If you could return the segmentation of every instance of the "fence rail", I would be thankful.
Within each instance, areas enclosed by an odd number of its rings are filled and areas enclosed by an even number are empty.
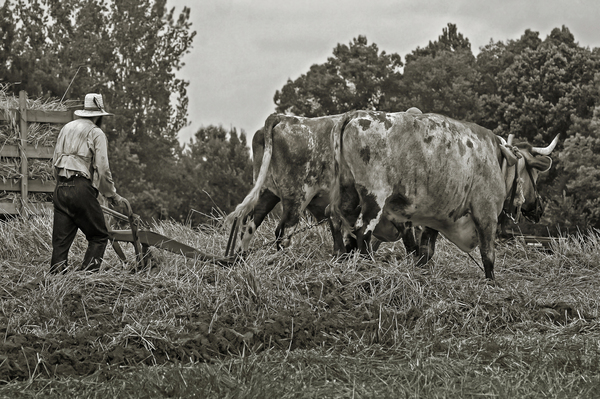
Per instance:
[[[38,158],[43,159],[52,159],[54,147],[36,147],[27,144],[29,123],[42,123],[65,124],[73,120],[73,111],[80,106],[73,107],[65,111],[52,111],[36,110],[27,108],[27,94],[22,90],[19,94],[19,104],[18,109],[10,109],[4,112],[0,112],[0,121],[18,121],[20,145],[5,145],[0,148],[0,158],[20,158],[21,179],[10,179],[4,182],[0,180],[0,191],[16,192],[20,193],[21,199],[16,203],[12,202],[0,201],[0,214],[37,214],[43,209],[52,207],[51,202],[34,203],[28,200],[28,193],[48,193],[53,192],[55,185],[55,180],[42,181],[34,179],[29,179],[28,169],[29,165],[28,159]]]

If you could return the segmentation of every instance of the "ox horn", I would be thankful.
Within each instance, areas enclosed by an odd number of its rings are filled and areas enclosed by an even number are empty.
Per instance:
[[[558,133],[550,145],[546,147],[532,147],[531,152],[532,153],[534,153],[542,155],[550,155],[553,150],[556,146],[558,142],[560,133],[559,135]]]

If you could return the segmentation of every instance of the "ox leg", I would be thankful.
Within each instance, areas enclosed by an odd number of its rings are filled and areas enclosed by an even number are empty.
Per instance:
[[[349,234],[343,232],[343,230],[340,223],[335,223],[330,217],[328,222],[333,241],[333,254],[338,256],[344,253],[349,253],[357,249],[358,247],[356,238],[355,238]]]
[[[329,224],[333,239],[333,256],[339,256],[354,251],[358,248],[357,241],[356,237],[354,235],[342,228],[342,224],[339,219],[329,218]]]
[[[494,270],[495,256],[495,249],[494,245],[496,229],[496,223],[490,223],[480,226],[478,224],[477,228],[479,235],[479,240],[480,252],[484,268],[485,277],[490,280],[494,280],[495,278]]]
[[[416,251],[417,263],[418,266],[423,266],[433,257],[435,249],[435,245],[438,235],[438,231],[430,228],[426,227],[421,231],[419,242],[418,251]]]
[[[380,246],[382,242],[382,241],[373,235],[371,237],[370,247],[373,254],[377,251]]]
[[[345,247],[345,241],[347,234],[344,234],[341,221],[339,218],[335,218],[330,215],[328,223],[332,234],[333,242],[333,255],[339,256],[346,252]]]
[[[283,210],[280,222],[277,227],[275,232],[276,240],[276,246],[278,251],[284,249],[284,235],[286,227],[292,227],[296,225],[299,221],[299,216],[298,212],[299,206],[296,202],[290,199],[285,199],[281,201]]]
[[[276,243],[275,241],[277,251],[279,251],[283,249],[282,244],[283,240],[283,236],[285,231],[286,215],[284,214],[281,219],[275,231]]]
[[[360,199],[354,185],[346,184],[341,184],[340,189],[339,207],[340,215],[330,215],[330,226],[332,229],[332,233],[334,240],[334,254],[341,255],[345,253],[349,253],[358,248],[357,241],[353,234],[357,233],[353,230],[352,234],[344,229],[342,219],[345,219],[350,226],[354,226],[359,216],[361,208],[360,205]]]
[[[494,243],[496,235],[498,220],[495,215],[491,216],[489,211],[484,211],[492,208],[490,207],[481,206],[481,208],[477,208],[473,210],[473,219],[478,237],[480,250],[486,279],[493,280],[495,279],[494,271],[495,253]]]
[[[240,245],[239,252],[244,252],[248,250],[252,238],[257,229],[262,223],[267,216],[281,199],[269,190],[265,190],[261,193],[257,203],[254,208],[251,219],[247,224],[244,220],[244,228],[240,229]]]
[[[341,256],[356,250],[358,247],[356,238],[342,229],[341,224],[336,222],[330,218],[329,223],[330,228],[332,233],[334,246],[333,249],[333,256]]]
[[[486,278],[490,280],[495,280],[494,268],[495,256],[495,251],[493,241],[490,243],[480,243],[480,251],[482,258]]]
[[[360,200],[359,207],[354,209],[360,211],[358,219],[355,224],[357,228],[356,235],[358,248],[361,254],[370,254],[370,247],[371,237],[381,219],[381,207],[377,202],[376,197],[365,188],[366,187],[359,186],[357,190]],[[374,226],[370,226],[372,222]]]
[[[356,247],[362,255],[368,255],[372,256],[374,252],[371,242],[373,238],[373,231],[368,229],[369,224],[373,218],[367,217],[363,213],[362,225],[356,232]],[[378,239],[376,243],[375,249],[378,249],[380,242]]]
[[[356,240],[358,249],[359,249],[361,254],[366,255],[370,254],[371,245],[370,245],[372,233],[371,231],[365,232],[367,226],[362,226],[358,231],[356,235]]]
[[[415,230],[413,227],[411,222],[407,222],[396,226],[398,229],[402,238],[406,251],[407,255],[412,253],[417,255],[419,251],[419,247],[415,238]]]
[[[343,252],[344,244],[344,238],[340,227],[333,223],[332,218],[330,218],[328,206],[329,206],[329,196],[319,192],[310,202],[306,209],[314,216],[318,223],[319,223],[325,219],[327,219],[330,231],[332,235],[334,250],[333,254]]]

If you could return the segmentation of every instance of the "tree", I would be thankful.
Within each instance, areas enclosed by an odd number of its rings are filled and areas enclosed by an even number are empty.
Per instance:
[[[114,126],[121,129],[114,132],[125,136],[126,140],[133,143],[132,150],[138,157],[140,165],[147,165],[144,169],[143,180],[138,181],[137,190],[132,190],[133,197],[144,194],[146,216],[167,217],[171,212],[164,213],[164,205],[172,202],[174,176],[179,173],[176,168],[176,158],[180,152],[177,136],[178,131],[187,124],[187,87],[190,83],[176,78],[175,72],[182,67],[181,58],[187,53],[195,34],[189,32],[189,9],[185,8],[176,21],[174,10],[166,11],[166,0],[146,1],[115,1],[111,12],[114,29],[114,38],[120,41],[115,47],[115,66],[107,71],[108,79],[114,86],[112,102],[120,111],[114,121]],[[126,175],[129,169],[139,165],[115,160],[116,176],[120,172]],[[166,209],[173,212],[177,207],[171,206]]]
[[[10,75],[8,65],[12,51],[13,44],[16,33],[16,28],[12,11],[10,7],[10,2],[7,0],[0,9],[0,82],[3,83],[16,81]]]
[[[599,51],[578,46],[569,30],[564,27],[554,29],[543,42],[537,32],[526,30],[519,40],[514,41],[491,43],[482,49],[477,59],[477,67],[484,80],[477,88],[482,103],[480,123],[505,137],[512,133],[519,140],[526,139],[535,145],[546,145],[559,133],[561,140],[553,155],[554,165],[550,173],[541,175],[539,181],[543,197],[550,199],[544,223],[548,225],[568,227],[594,225],[598,204],[590,197],[596,190],[594,165],[587,162],[596,162],[594,132],[592,120],[595,108],[600,102],[600,75],[594,76],[600,67]]]
[[[179,219],[189,219],[193,224],[210,221],[211,216],[219,216],[220,212],[229,213],[240,203],[252,187],[252,166],[245,134],[238,135],[237,131],[234,127],[228,131],[222,127],[208,126],[198,130],[195,135],[195,140],[190,140],[178,163],[177,191],[176,196],[182,201],[179,205]],[[189,215],[190,210],[197,211]]]
[[[423,48],[418,47],[405,57],[407,64],[416,60],[422,57],[431,57],[435,58],[441,52],[460,52],[464,51],[471,52],[471,45],[468,39],[464,37],[461,33],[459,33],[456,24],[448,23],[446,28],[442,28],[442,35],[439,36],[437,41],[432,42],[430,41],[427,47]]]
[[[82,99],[87,92],[100,92],[109,108],[117,116],[104,119],[103,128],[109,137],[111,166],[118,190],[129,198],[137,212],[147,217],[167,217],[170,199],[177,155],[181,151],[176,137],[179,130],[187,124],[187,82],[177,78],[175,74],[182,66],[182,57],[188,52],[195,34],[190,31],[189,10],[186,6],[177,18],[174,9],[166,10],[166,0],[32,0],[27,2],[19,1],[13,6],[5,4],[2,15],[8,15],[7,6],[16,21],[10,56],[2,63],[10,78],[22,83],[14,86],[15,91],[26,89],[31,96],[46,96]]]
[[[538,48],[542,41],[539,37],[539,33],[527,29],[520,39],[516,40],[509,40],[506,45],[502,41],[494,42],[491,40],[489,44],[481,48],[477,57],[476,66],[477,70],[481,77],[476,89],[480,98],[481,111],[478,123],[492,130],[498,128],[498,123],[497,119],[500,108],[504,109],[503,99],[499,91],[501,84],[498,80],[498,76],[512,65],[516,57],[527,49],[534,50]]]
[[[595,107],[593,118],[589,120],[583,120],[579,118],[575,122],[581,130],[565,140],[563,150],[559,155],[560,162],[559,166],[561,174],[565,175],[563,188],[552,205],[551,210],[553,222],[560,222],[568,228],[577,227],[584,229],[591,227],[600,228],[600,199],[598,195],[600,191],[600,105]],[[600,73],[597,78],[600,84]]]
[[[479,102],[475,87],[479,76],[475,68],[475,58],[472,53],[470,42],[458,32],[456,25],[449,23],[435,42],[430,41],[428,46],[424,48],[418,48],[406,56],[406,65],[404,71],[402,88],[403,98],[402,103],[406,104],[404,109],[414,105],[424,112],[433,112],[438,113],[462,120],[475,120],[479,107]]]
[[[369,45],[365,36],[360,36],[352,41],[349,46],[338,44],[333,51],[333,57],[328,57],[326,64],[312,65],[308,73],[302,75],[294,81],[289,79],[282,89],[276,91],[274,98],[277,112],[310,117],[337,114],[356,109],[387,110],[393,110],[396,106],[398,99],[402,62],[400,56],[394,53],[389,55],[384,51],[380,52],[376,44]]]
[[[448,24],[436,41],[422,49],[418,48],[406,57],[407,61],[403,76],[401,57],[396,53],[389,55],[384,51],[380,52],[376,44],[368,45],[366,37],[360,36],[347,46],[338,44],[334,51],[334,56],[329,58],[326,63],[313,65],[308,72],[294,81],[289,80],[280,91],[276,91],[274,98],[277,112],[313,117],[322,115],[337,114],[356,109],[378,110],[396,112],[415,106],[426,112],[437,112],[460,119],[473,119],[478,109],[477,97],[473,86],[477,79],[475,61],[469,41],[458,32],[456,25]]]
[[[600,66],[598,57],[588,49],[572,45],[572,35],[567,34],[568,30],[564,26],[562,30],[556,30],[542,43],[534,39],[538,35],[526,30],[520,41],[505,46],[501,43],[484,48],[478,59],[479,72],[489,80],[493,75],[494,85],[479,86],[482,105],[482,125],[492,129],[498,134],[505,136],[512,133],[519,139],[526,139],[535,144],[542,144],[551,141],[557,133],[565,133],[570,129],[572,115],[587,119],[591,118],[595,102],[594,73]]]

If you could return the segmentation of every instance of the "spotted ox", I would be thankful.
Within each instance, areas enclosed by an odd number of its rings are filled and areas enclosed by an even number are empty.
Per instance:
[[[401,223],[392,223],[388,220],[382,219],[376,228],[370,242],[370,249],[372,253],[376,252],[382,242],[389,242],[398,241],[401,237],[408,253],[413,253],[418,265],[424,265],[430,258],[429,253],[433,254],[435,242],[430,240],[428,235],[423,236],[424,227],[420,226],[413,226],[411,222]],[[412,107],[405,112],[416,114],[422,114],[420,108]],[[383,241],[378,238],[382,237]]]
[[[438,231],[464,251],[469,252],[479,245],[486,278],[494,280],[494,242],[498,218],[504,208],[515,216],[521,213],[538,222],[543,211],[536,185],[538,174],[550,169],[552,161],[548,156],[557,144],[558,135],[547,148],[536,148],[526,144],[507,147],[505,140],[486,129],[473,123],[461,122],[436,114],[393,113],[354,111],[345,115],[332,132],[332,143],[334,151],[334,178],[331,190],[331,212],[334,225],[347,231],[355,231],[358,247],[363,252],[371,234],[383,241],[398,239],[393,235],[387,236],[381,226],[388,224],[397,225],[409,221],[417,225],[427,226],[425,239],[435,240]],[[506,167],[501,166],[506,159]]]
[[[240,239],[236,240],[238,244],[234,251],[244,252],[248,250],[253,235],[264,219],[281,200],[282,206],[282,217],[275,231],[276,245],[279,250],[284,244],[284,230],[296,225],[304,211],[308,210],[317,221],[328,220],[329,190],[332,179],[331,169],[333,160],[330,137],[332,129],[342,119],[343,115],[339,115],[310,118],[273,114],[266,119],[265,126],[254,135],[252,143],[255,185],[246,197],[227,218],[227,222],[247,219],[240,230]],[[343,252],[356,246],[352,238],[344,240],[338,230],[331,229],[335,251]],[[401,226],[397,232],[399,238],[403,238],[408,251],[416,250],[411,230],[406,226]],[[409,112],[421,112],[414,108]]]
[[[228,217],[228,221],[250,217],[241,229],[238,252],[244,252],[248,250],[251,238],[264,219],[281,200],[282,206],[282,216],[275,232],[277,249],[281,249],[285,228],[290,228],[297,224],[302,213],[307,210],[319,221],[326,219],[325,210],[329,203],[329,188],[331,177],[332,152],[330,148],[330,132],[343,115],[308,118],[274,114],[267,118],[265,126],[254,135],[252,143],[255,185],[243,201]]]

